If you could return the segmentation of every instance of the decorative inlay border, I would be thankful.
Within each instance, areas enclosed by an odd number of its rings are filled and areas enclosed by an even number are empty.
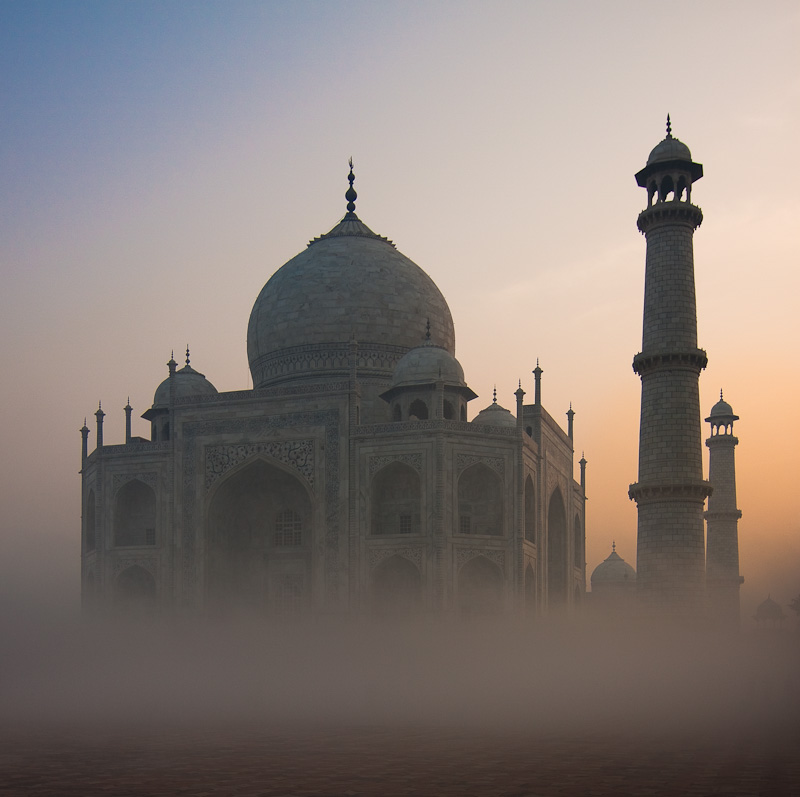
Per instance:
[[[384,467],[394,462],[400,462],[408,465],[419,473],[422,471],[422,453],[411,453],[407,454],[374,455],[369,457],[369,477],[372,478],[374,474]]]
[[[505,462],[503,457],[493,457],[462,453],[458,453],[456,457],[456,468],[458,475],[467,468],[474,464],[481,463],[491,468],[501,476],[505,475]]]
[[[146,472],[131,472],[113,475],[112,486],[112,494],[115,495],[122,486],[130,481],[138,480],[155,490],[158,482],[158,473],[155,471],[148,471]]]
[[[155,556],[140,557],[121,557],[115,558],[113,565],[113,574],[115,578],[124,570],[135,565],[141,567],[152,575],[157,583],[158,565],[158,558]]]
[[[410,561],[414,564],[421,570],[424,552],[422,546],[387,547],[381,546],[379,547],[373,547],[368,550],[368,564],[370,570],[374,570],[380,563],[394,555],[400,556]]]
[[[195,598],[197,575],[196,546],[199,528],[204,519],[194,517],[197,499],[198,438],[215,435],[244,435],[264,439],[277,432],[298,427],[322,427],[324,431],[325,493],[324,497],[325,523],[324,545],[326,598],[331,601],[337,601],[342,572],[339,554],[340,476],[339,413],[336,408],[255,418],[228,418],[183,423],[182,429],[184,442],[183,483],[182,575],[184,597],[192,602]]]
[[[249,444],[210,446],[205,447],[205,485],[206,491],[226,472],[255,454],[265,454],[292,468],[305,478],[308,483],[313,487],[315,466],[314,453],[314,441],[309,439],[296,441],[271,441]]]
[[[505,574],[505,551],[494,549],[462,548],[456,548],[456,558],[457,570],[461,569],[465,563],[479,556],[483,556],[499,566]]]

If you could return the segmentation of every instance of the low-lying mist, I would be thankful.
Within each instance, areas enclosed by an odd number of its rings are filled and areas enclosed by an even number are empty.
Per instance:
[[[158,621],[27,619],[18,615],[3,619],[0,665],[0,716],[5,725],[253,722],[273,724],[439,725],[538,732],[670,732],[688,729],[722,733],[754,726],[787,728],[800,714],[800,634],[790,633],[720,636],[698,631],[624,629],[592,623],[531,623],[508,618],[458,622],[431,619],[399,621],[358,620],[327,617],[301,621],[162,619]]]

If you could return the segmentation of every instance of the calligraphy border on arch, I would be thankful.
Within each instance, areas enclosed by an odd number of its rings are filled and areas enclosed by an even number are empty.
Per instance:
[[[459,475],[467,468],[475,464],[480,463],[489,467],[501,476],[505,476],[505,461],[503,457],[482,456],[474,454],[462,453],[458,453],[456,457],[456,470]]]
[[[309,439],[287,441],[275,440],[255,443],[209,446],[205,446],[205,488],[207,492],[216,481],[228,471],[256,454],[265,454],[294,469],[313,487],[314,483],[314,441]]]

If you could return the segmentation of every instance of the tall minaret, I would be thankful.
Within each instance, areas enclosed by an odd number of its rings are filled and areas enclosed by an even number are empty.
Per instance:
[[[711,435],[706,441],[709,451],[709,480],[714,489],[705,514],[707,525],[707,545],[706,576],[710,616],[719,627],[738,628],[740,616],[739,587],[743,580],[739,573],[738,520],[742,514],[736,505],[735,450],[738,440],[733,434],[733,424],[738,418],[720,392],[720,399],[713,407],[706,421],[711,425]]]
[[[651,152],[645,168],[635,175],[638,185],[647,189],[647,207],[638,216],[638,227],[647,240],[642,350],[633,359],[633,368],[642,381],[638,482],[630,486],[629,495],[638,506],[637,589],[643,607],[651,612],[694,619],[705,614],[705,584],[703,509],[711,485],[703,480],[699,375],[708,362],[705,351],[698,349],[693,256],[693,232],[703,222],[700,208],[690,203],[692,184],[703,176],[702,165],[692,162],[690,149],[671,134],[670,120],[667,116],[667,136]]]

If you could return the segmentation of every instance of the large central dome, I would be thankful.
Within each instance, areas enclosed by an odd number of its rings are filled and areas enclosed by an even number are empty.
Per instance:
[[[359,377],[390,379],[397,360],[423,340],[426,323],[430,319],[432,342],[455,354],[455,339],[452,318],[444,297],[429,276],[386,239],[373,233],[354,213],[353,190],[347,215],[328,233],[311,241],[306,249],[283,265],[262,288],[250,315],[247,339],[249,362],[255,388],[291,381],[348,374],[349,342],[354,339],[358,343]]]

